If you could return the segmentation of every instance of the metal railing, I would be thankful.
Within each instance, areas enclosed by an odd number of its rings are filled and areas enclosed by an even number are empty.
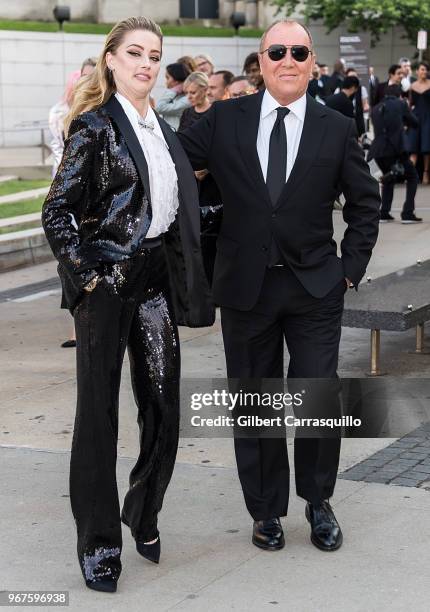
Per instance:
[[[42,165],[45,165],[47,157],[51,154],[51,150],[46,141],[45,130],[49,130],[48,120],[38,120],[34,121],[24,121],[17,124],[12,128],[0,129],[0,133],[3,137],[2,139],[4,144],[4,134],[9,133],[16,133],[36,131],[40,132],[40,143],[34,146],[40,147],[41,151],[41,159]],[[15,145],[18,147],[22,145]]]

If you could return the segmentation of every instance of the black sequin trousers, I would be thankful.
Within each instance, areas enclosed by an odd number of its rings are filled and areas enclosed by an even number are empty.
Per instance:
[[[119,263],[103,265],[99,273],[102,279],[92,292],[85,295],[74,311],[77,340],[77,408],[72,445],[70,473],[70,498],[78,534],[78,555],[84,578],[88,581],[119,576],[121,569],[120,555],[122,546],[121,519],[130,527],[132,534],[137,540],[148,541],[158,536],[157,515],[161,508],[164,495],[172,474],[178,445],[180,356],[178,334],[170,298],[168,275],[163,247],[157,246]],[[138,421],[140,432],[140,454],[130,474],[130,486],[120,515],[116,476],[119,389],[123,359],[126,347],[129,355],[133,391],[138,410]]]

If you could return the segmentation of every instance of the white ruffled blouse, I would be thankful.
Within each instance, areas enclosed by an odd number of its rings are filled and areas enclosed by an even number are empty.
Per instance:
[[[151,196],[152,216],[152,221],[145,238],[154,238],[166,232],[175,218],[179,204],[178,195],[178,185],[176,169],[160,126],[153,109],[149,107],[145,119],[141,117],[129,100],[117,92],[116,97],[121,104],[132,126],[141,145],[148,167]],[[151,127],[142,127],[143,123]]]

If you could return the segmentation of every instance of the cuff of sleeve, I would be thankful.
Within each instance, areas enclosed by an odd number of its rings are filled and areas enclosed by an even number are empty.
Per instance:
[[[86,285],[87,285],[98,275],[97,271],[94,267],[90,269],[87,269],[75,275],[79,277],[79,284],[80,290],[84,289]]]
[[[74,270],[74,274],[81,275],[87,272],[90,272],[99,269],[101,265],[100,262],[96,261],[88,261],[84,262],[78,267]]]

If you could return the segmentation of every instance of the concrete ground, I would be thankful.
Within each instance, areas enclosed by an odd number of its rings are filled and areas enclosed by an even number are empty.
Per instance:
[[[58,348],[69,332],[71,318],[59,308],[59,294],[55,291],[0,304],[1,339],[0,430],[1,525],[0,590],[69,590],[70,609],[101,610],[110,605],[115,610],[188,610],[205,611],[290,609],[298,612],[408,610],[427,611],[430,598],[430,535],[429,490],[339,479],[332,503],[344,533],[343,549],[333,554],[319,552],[309,542],[309,527],[304,517],[304,502],[292,493],[288,518],[283,519],[286,535],[286,548],[274,554],[258,550],[250,542],[252,523],[244,505],[235,467],[231,439],[181,439],[174,475],[160,517],[162,556],[158,567],[138,557],[128,530],[124,528],[123,572],[116,595],[98,594],[85,588],[75,557],[75,531],[68,500],[68,468],[76,388],[74,378],[75,350]],[[420,188],[417,211],[426,220],[421,226],[381,225],[380,238],[367,274],[373,278],[430,257],[430,188]],[[181,329],[183,376],[189,378],[224,376],[225,370],[219,321],[212,328],[195,330]],[[391,375],[423,378],[430,376],[430,356],[407,353],[414,345],[414,330],[402,333],[382,333],[382,362]],[[125,494],[128,476],[137,450],[136,408],[133,401],[127,363],[125,363],[121,390],[118,477],[121,499]],[[368,368],[369,334],[366,330],[343,329],[339,374],[343,376],[361,376]],[[390,443],[389,439],[344,439],[340,469],[345,470]],[[1,292],[55,276],[55,263],[49,263],[0,275]],[[335,214],[336,233],[341,235],[343,228],[340,213]],[[403,194],[400,188],[396,194],[395,215]]]

